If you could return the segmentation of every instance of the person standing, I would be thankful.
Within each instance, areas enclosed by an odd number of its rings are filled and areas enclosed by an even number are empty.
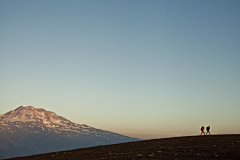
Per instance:
[[[204,127],[203,125],[201,128],[201,135],[204,134],[205,136]]]
[[[208,126],[207,128],[206,126],[207,133],[206,131],[206,136],[209,132],[209,135],[211,135],[210,130],[210,126]]]

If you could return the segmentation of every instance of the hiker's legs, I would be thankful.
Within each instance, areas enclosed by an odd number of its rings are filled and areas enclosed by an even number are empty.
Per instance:
[[[207,134],[211,135],[210,131],[207,131],[206,136]]]

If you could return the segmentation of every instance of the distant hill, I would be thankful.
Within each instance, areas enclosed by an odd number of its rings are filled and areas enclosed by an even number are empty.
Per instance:
[[[150,159],[168,159],[170,160],[175,159],[179,159],[196,160],[200,159],[204,160],[215,159],[221,160],[222,159],[229,159],[240,160],[240,134],[237,135],[219,135],[197,136],[181,137],[160,139],[140,141],[110,145],[100,146],[59,152],[50,153],[46,154],[30,156],[28,157],[14,158],[14,160],[49,160],[47,159],[56,160],[75,160],[84,159],[95,160],[112,159],[116,160],[133,159],[139,159],[143,160]]]
[[[140,139],[129,137],[115,133],[94,128],[86,125],[82,125],[74,123],[62,117],[57,115],[53,112],[44,110],[30,106],[25,107],[21,106],[16,109],[6,113],[7,114],[0,115],[0,158],[7,158],[31,155],[71,149],[82,148],[94,146],[128,142],[134,141],[138,141]]]

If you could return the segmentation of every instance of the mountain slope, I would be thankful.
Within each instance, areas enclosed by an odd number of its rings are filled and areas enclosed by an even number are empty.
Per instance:
[[[179,159],[195,160],[224,159],[222,160],[231,159],[240,159],[240,134],[236,135],[222,135],[200,136],[176,137],[170,138],[158,139],[133,142],[102,146],[92,147],[52,153],[31,156],[13,159],[16,160],[36,160],[34,159],[43,160],[72,160],[87,159],[91,160],[112,159],[116,160],[133,159],[139,159],[143,160],[150,159],[155,159],[157,160],[162,159],[166,160]]]
[[[79,148],[102,145],[111,144],[134,141],[138,141],[139,139],[129,137],[125,136],[115,133],[94,128],[86,125],[82,125],[74,123],[62,117],[57,115],[53,112],[42,109],[35,108],[31,106],[25,107],[21,106],[16,109],[0,116],[0,156],[7,158],[13,157],[24,156],[49,152]]]

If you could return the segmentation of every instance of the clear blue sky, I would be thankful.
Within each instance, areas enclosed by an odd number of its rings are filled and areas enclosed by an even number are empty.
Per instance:
[[[199,134],[200,126],[212,125],[212,133],[240,133],[240,14],[240,0],[227,0],[195,1],[185,0],[177,1],[139,0],[103,1],[93,0],[78,1],[46,0],[37,1],[25,0],[1,0],[0,5],[0,115],[14,109],[21,105],[27,105],[52,111],[74,122],[126,135],[144,139],[171,136]]]

